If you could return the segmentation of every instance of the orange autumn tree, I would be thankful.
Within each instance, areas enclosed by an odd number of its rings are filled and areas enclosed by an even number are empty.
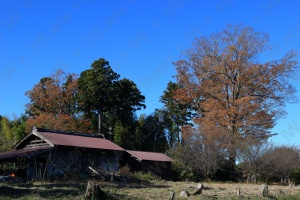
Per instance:
[[[39,83],[35,85],[32,89],[26,92],[26,96],[30,99],[30,103],[26,105],[29,116],[27,123],[27,132],[34,126],[51,129],[70,131],[85,132],[89,132],[89,122],[81,118],[77,111],[77,103],[76,96],[78,89],[78,83],[76,74],[67,74],[61,70],[57,70],[54,74],[49,77],[45,77],[41,79]]]
[[[290,81],[293,76],[299,68],[296,61],[296,53],[292,50],[278,60],[262,62],[263,53],[270,48],[268,34],[255,31],[253,28],[240,25],[229,25],[221,32],[198,38],[194,41],[192,48],[183,52],[183,58],[174,63],[176,67],[177,73],[176,77],[178,82],[182,87],[175,92],[175,98],[181,101],[190,103],[193,107],[197,108],[198,117],[194,119],[194,123],[201,128],[202,132],[209,138],[219,138],[214,136],[209,136],[220,132],[225,133],[230,136],[226,143],[226,147],[229,159],[234,166],[236,159],[236,151],[241,142],[258,142],[266,139],[272,135],[271,130],[274,126],[277,120],[285,115],[284,106],[287,101],[291,103],[296,101],[295,92],[295,88]]]

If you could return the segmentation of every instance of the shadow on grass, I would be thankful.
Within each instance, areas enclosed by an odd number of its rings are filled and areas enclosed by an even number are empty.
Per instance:
[[[57,188],[53,189],[47,188],[43,185],[21,184],[23,185],[1,185],[0,188],[0,197],[11,198],[15,199],[16,198],[27,197],[25,196],[31,197],[35,197],[38,199],[39,197],[48,199],[52,199],[62,197],[67,197],[65,196],[72,197],[76,197],[76,196],[84,194],[84,188],[72,187]],[[56,186],[54,187],[60,187],[55,184]]]
[[[123,184],[119,184],[112,187],[119,188],[132,188],[136,189],[151,188],[168,188],[172,187],[168,185],[164,185],[150,184],[138,184],[127,183]],[[104,187],[108,187],[106,186],[104,185]],[[110,187],[112,186],[107,186]]]
[[[38,182],[34,183],[4,184],[0,184],[0,199],[73,199],[84,199],[84,196],[86,188],[86,182],[76,183],[63,182],[59,183],[49,183]],[[161,184],[149,183],[112,183],[104,182],[100,183],[101,187],[104,191],[102,199],[114,200],[115,199],[140,199],[138,198],[129,197],[120,193],[118,189],[123,188],[132,188],[136,189],[153,188],[169,188],[172,186]]]
[[[214,190],[215,188],[205,186],[204,185],[203,190]],[[220,188],[219,187],[219,189],[220,189]]]
[[[72,198],[76,199],[80,198],[81,199],[85,199],[84,197],[86,186],[84,183],[40,183],[34,184],[28,183],[30,184],[15,184],[11,185],[5,184],[0,184],[0,199],[59,199],[72,199]],[[100,199],[107,200],[131,199],[133,200],[138,198],[129,197],[125,195],[119,193],[116,186],[103,186],[103,192]]]
[[[53,189],[62,188],[71,188],[81,190],[85,188],[86,187],[86,183],[63,183],[65,182],[59,183],[45,183],[41,182],[41,183],[30,186],[33,187],[39,187],[47,189],[51,189],[55,188]]]
[[[133,200],[137,199],[137,200],[140,198],[130,197],[129,197],[125,195],[116,193],[115,191],[106,191],[102,193],[99,199],[106,200]]]
[[[0,188],[0,193],[1,197],[17,197],[15,198],[26,196],[26,195],[30,195],[31,194],[31,190],[26,188],[13,188],[9,186],[1,185]]]

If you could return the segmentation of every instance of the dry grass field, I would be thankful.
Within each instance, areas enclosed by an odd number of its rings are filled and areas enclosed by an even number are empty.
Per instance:
[[[172,182],[159,181],[155,182],[151,182],[150,184],[140,185],[134,185],[136,184],[128,185],[107,185],[102,189],[107,190],[111,190],[115,193],[122,194],[129,197],[134,197],[138,199],[144,199],[148,200],[159,199],[168,199],[170,192],[175,192],[177,199],[181,191],[186,191],[191,194],[192,194],[198,183],[192,182]],[[192,195],[187,198],[190,199],[238,199],[237,193],[237,189],[240,189],[240,194],[239,198],[249,199],[261,197],[260,192],[260,188],[261,184],[232,183],[201,183],[205,185],[202,195]],[[279,185],[269,185],[269,198],[274,199],[288,195],[292,195],[299,196],[300,200],[300,186],[292,187],[285,186]]]
[[[107,195],[107,199],[139,199],[147,200],[164,199],[168,200],[170,192],[175,192],[176,199],[185,199],[178,197],[180,192],[183,190],[187,191],[192,194],[198,183],[192,182],[182,182],[160,181],[150,181],[152,182],[138,183],[113,183],[101,182],[100,184],[102,189]],[[277,185],[269,185],[269,196],[266,198],[262,198],[259,193],[259,191],[261,184],[231,183],[203,183],[205,187],[202,194],[198,195],[191,195],[187,199],[256,199],[300,199],[300,186],[292,187]],[[33,199],[31,200],[42,199],[85,199],[84,196],[87,182],[79,182],[75,183],[71,182],[55,183],[40,183],[27,184],[10,184],[4,183],[0,184],[0,199]],[[239,188],[241,192],[238,198],[236,190]]]

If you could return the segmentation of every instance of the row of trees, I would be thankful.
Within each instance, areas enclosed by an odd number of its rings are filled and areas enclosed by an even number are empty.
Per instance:
[[[267,181],[265,182],[274,181],[284,183],[291,181],[300,183],[300,151],[299,147],[287,146],[277,146],[266,142],[246,147],[243,149],[241,149],[238,155],[240,162],[239,167],[244,177],[248,182],[251,181],[257,182],[258,180]]]
[[[291,51],[278,60],[261,62],[264,52],[270,48],[268,35],[242,25],[233,26],[229,25],[221,32],[198,38],[194,41],[192,48],[184,51],[181,59],[174,63],[177,73],[175,82],[169,82],[160,100],[164,104],[163,108],[155,110],[153,114],[136,116],[135,111],[145,108],[145,98],[141,93],[134,82],[126,78],[120,79],[120,75],[113,71],[108,62],[102,58],[93,62],[90,68],[84,71],[79,75],[66,73],[60,70],[53,75],[41,79],[39,83],[26,93],[30,100],[27,106],[27,132],[35,125],[40,127],[79,132],[90,132],[107,135],[111,126],[114,134],[113,140],[124,148],[131,149],[168,152],[177,160],[177,169],[181,169],[181,174],[196,177],[213,178],[221,175],[227,179],[234,179],[237,175],[237,162],[240,155],[247,149],[255,149],[258,145],[265,144],[269,137],[274,135],[271,131],[277,120],[285,115],[284,107],[287,102],[292,103],[298,101],[295,95],[295,88],[290,81],[298,72],[297,57],[296,51]],[[239,159],[239,166],[253,166],[245,159]]]
[[[27,118],[25,115],[22,115],[22,116],[18,118],[16,117],[12,120],[4,116],[1,116],[0,114],[0,152],[9,150],[15,143],[23,138],[25,134]]]
[[[292,182],[300,184],[300,148],[292,146],[279,146],[266,142],[249,145],[239,149],[237,156],[238,162],[234,168],[230,165],[230,160],[226,152],[224,147],[213,145],[205,146],[205,141],[195,140],[195,138],[189,138],[187,141],[188,145],[180,145],[175,148],[169,149],[167,153],[177,160],[173,163],[174,177],[178,180],[192,180],[197,181],[205,179],[210,180],[226,181],[231,180],[231,181],[264,182],[278,182],[285,184]]]
[[[68,74],[61,70],[58,70],[50,76],[41,78],[39,82],[34,85],[32,89],[26,92],[26,96],[31,100],[26,106],[26,115],[17,120],[10,120],[4,116],[11,130],[17,128],[15,121],[21,120],[23,125],[22,136],[30,132],[33,126],[44,128],[59,130],[103,134],[106,138],[110,138],[109,131],[113,132],[113,141],[125,148],[132,149],[165,152],[169,146],[165,133],[166,123],[162,121],[161,114],[157,111],[150,115],[142,115],[137,119],[135,111],[145,108],[145,98],[141,93],[134,82],[126,78],[120,79],[120,75],[113,71],[106,59],[100,58],[92,63],[91,67],[83,72],[79,75],[74,74]],[[11,141],[8,146],[12,146],[21,138],[18,136],[4,137]],[[3,129],[7,126],[3,125],[2,135],[8,135],[12,133]]]
[[[113,127],[116,142],[125,145],[128,137],[135,129],[137,123],[135,111],[145,108],[145,98],[141,93],[134,82],[126,78],[120,79],[120,75],[113,71],[109,64],[109,62],[102,58],[93,62],[90,68],[82,72],[79,76],[75,74],[67,74],[60,69],[52,76],[43,78],[30,90],[25,95],[29,97],[30,101],[27,105],[27,113],[29,117],[27,123],[27,132],[34,125],[41,127],[61,130],[83,132],[89,132],[107,135],[109,131],[109,127]]]

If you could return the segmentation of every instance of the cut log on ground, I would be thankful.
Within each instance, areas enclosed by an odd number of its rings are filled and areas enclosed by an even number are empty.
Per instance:
[[[193,193],[193,195],[202,194],[202,190],[204,187],[204,185],[199,183],[197,187],[195,189]]]
[[[179,195],[179,197],[181,197],[186,198],[190,196],[190,194],[186,191],[181,191]]]

